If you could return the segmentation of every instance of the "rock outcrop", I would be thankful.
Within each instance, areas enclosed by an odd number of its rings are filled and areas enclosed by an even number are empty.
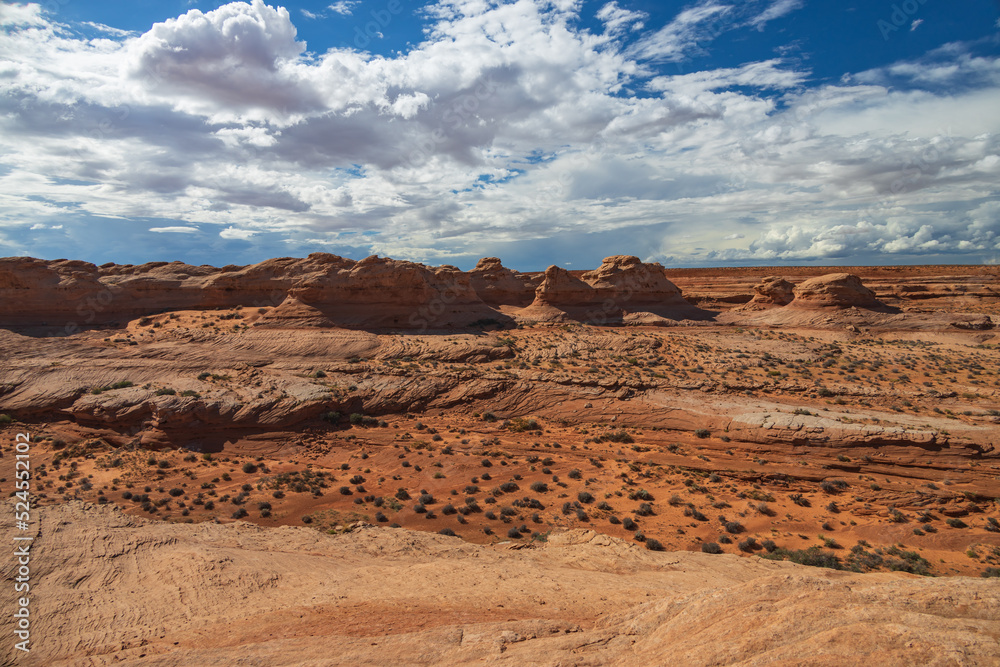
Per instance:
[[[525,275],[504,267],[499,258],[488,257],[481,259],[469,274],[472,286],[476,293],[483,302],[494,307],[508,306],[523,307],[528,306],[533,300],[535,295],[536,281]]]
[[[793,291],[795,297],[788,306],[794,308],[858,308],[875,309],[885,306],[877,300],[874,292],[863,285],[861,279],[856,275],[844,273],[834,273],[809,279],[796,286]]]
[[[780,277],[774,276],[770,276],[764,278],[760,283],[754,286],[754,296],[751,303],[760,306],[785,306],[792,302],[794,298],[794,284]]]
[[[574,320],[597,324],[629,322],[634,323],[651,322],[655,320],[707,319],[709,314],[694,307],[684,300],[679,289],[665,277],[662,265],[642,262],[637,257],[624,255],[607,257],[597,269],[578,276],[558,266],[550,266],[535,293],[535,299],[525,314],[536,319],[557,321]]]

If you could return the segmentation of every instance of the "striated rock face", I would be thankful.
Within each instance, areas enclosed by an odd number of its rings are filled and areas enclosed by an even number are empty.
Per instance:
[[[859,276],[846,273],[835,273],[808,279],[794,288],[794,299],[788,306],[795,308],[877,308],[885,306],[876,299],[875,293],[863,285]]]
[[[486,304],[496,307],[507,305],[522,307],[529,305],[535,297],[536,282],[529,277],[507,268],[503,266],[499,258],[489,257],[481,259],[469,274],[472,286],[476,293]]]
[[[755,305],[768,306],[783,306],[789,304],[794,298],[794,284],[780,277],[775,276],[766,277],[758,284],[754,286],[754,296],[751,303]]]

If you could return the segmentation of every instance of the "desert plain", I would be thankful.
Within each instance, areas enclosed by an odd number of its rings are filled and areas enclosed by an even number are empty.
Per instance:
[[[245,266],[210,267],[161,262],[137,266],[16,258],[0,259],[0,494],[14,496],[16,433],[30,435],[35,649],[17,665],[677,664],[686,665],[1000,664],[1000,334],[1000,266],[666,268],[628,256],[609,257],[595,270],[519,273],[488,257],[470,272],[375,257],[357,261],[318,254]],[[13,497],[0,520],[7,535],[15,535]]]

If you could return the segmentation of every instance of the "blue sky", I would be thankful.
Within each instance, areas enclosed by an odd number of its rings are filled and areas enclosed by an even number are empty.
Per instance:
[[[656,2],[553,0],[411,2],[406,0],[263,3],[50,0],[41,4],[0,4],[0,254],[125,263],[172,259],[222,265],[323,251],[359,258],[372,254],[468,268],[481,256],[499,256],[514,269],[537,270],[551,264],[590,268],[608,254],[633,254],[671,266],[814,264],[998,263],[1000,253],[1000,2],[834,2],[803,0]]]

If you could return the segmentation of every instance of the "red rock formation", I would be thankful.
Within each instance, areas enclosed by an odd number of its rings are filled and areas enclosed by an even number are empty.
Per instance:
[[[848,308],[852,307],[872,309],[885,306],[877,300],[873,291],[864,286],[858,276],[845,273],[835,273],[808,279],[797,286],[793,290],[795,297],[788,307],[809,309],[820,308]]]
[[[760,283],[754,286],[754,296],[751,303],[757,306],[783,306],[789,304],[794,298],[794,284],[780,277],[774,276],[770,276],[764,278]]]
[[[626,321],[634,322],[685,318],[702,319],[708,314],[693,307],[683,299],[679,289],[665,277],[662,265],[643,263],[635,256],[612,256],[605,259],[598,269],[584,273],[579,279],[566,270],[556,266],[548,267],[542,284],[537,288],[535,302],[524,312],[527,317],[546,320],[576,320],[602,324]]]
[[[535,297],[536,282],[528,276],[504,267],[499,258],[488,257],[480,260],[470,274],[471,284],[478,295],[486,304],[496,307],[507,305],[519,307],[524,307],[530,304]]]

